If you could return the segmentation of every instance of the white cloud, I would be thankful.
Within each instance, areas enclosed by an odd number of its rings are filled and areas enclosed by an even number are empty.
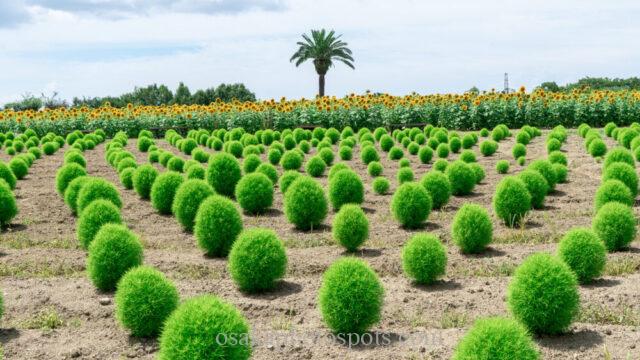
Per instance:
[[[261,98],[313,97],[318,82],[311,63],[297,68],[288,61],[301,34],[312,28],[335,28],[349,44],[356,59],[354,71],[338,64],[327,76],[327,93],[338,95],[367,90],[404,94],[415,90],[422,93],[463,91],[475,85],[482,89],[501,88],[503,72],[509,72],[512,86],[525,85],[529,88],[548,80],[567,82],[585,76],[636,77],[640,48],[633,46],[640,35],[640,4],[635,1],[620,0],[612,2],[568,0],[564,1],[460,1],[448,3],[412,0],[383,1],[367,0],[337,1],[291,0],[287,2],[255,1],[178,1],[163,7],[169,1],[82,1],[85,7],[72,6],[80,1],[28,0],[41,6],[28,8],[33,17],[29,26],[0,29],[0,102],[12,95],[46,88],[46,84],[55,83],[62,97],[116,95],[130,90],[137,85],[162,82],[174,88],[181,80],[193,89],[213,86],[223,82],[243,82]],[[98,15],[118,6],[122,13],[128,4],[142,10],[127,11],[126,16],[113,18]],[[233,4],[237,8],[220,11],[222,4]]]

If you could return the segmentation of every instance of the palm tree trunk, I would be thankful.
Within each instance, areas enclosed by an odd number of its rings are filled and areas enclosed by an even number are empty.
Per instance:
[[[325,76],[324,74],[320,74],[319,77],[319,96],[322,97],[324,96],[325,92]]]

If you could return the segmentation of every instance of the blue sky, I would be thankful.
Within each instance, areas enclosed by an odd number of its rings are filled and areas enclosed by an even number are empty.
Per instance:
[[[509,72],[512,87],[524,85],[530,88],[549,79],[563,84],[585,76],[639,77],[640,47],[636,46],[640,33],[640,2],[632,0],[493,1],[341,0],[95,0],[2,0],[0,4],[0,104],[16,99],[28,92],[36,94],[58,92],[62,98],[114,95],[129,91],[136,85],[163,83],[174,89],[183,80],[191,89],[206,88],[224,82],[243,82],[262,99],[312,97],[317,89],[317,78],[310,63],[297,68],[288,61],[301,34],[312,28],[327,27],[341,33],[354,52],[356,71],[337,64],[327,75],[327,94],[340,96],[367,90],[400,94],[416,91],[420,93],[462,92],[475,85],[481,89],[502,88],[503,72]]]

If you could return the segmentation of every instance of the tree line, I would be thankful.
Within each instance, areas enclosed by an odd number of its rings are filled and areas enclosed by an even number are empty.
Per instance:
[[[51,96],[42,95],[38,97],[31,94],[25,94],[21,100],[5,104],[4,108],[17,111],[32,110],[38,110],[44,108],[75,107],[85,107],[96,108],[108,104],[113,107],[125,107],[129,104],[138,105],[170,105],[174,104],[185,105],[195,104],[200,105],[207,105],[217,101],[230,102],[234,100],[243,101],[256,101],[255,94],[240,83],[232,84],[222,84],[218,86],[205,89],[200,89],[192,93],[188,87],[182,81],[174,93],[167,86],[154,84],[143,87],[137,87],[131,92],[118,96],[73,98],[71,104],[58,98],[56,92]]]

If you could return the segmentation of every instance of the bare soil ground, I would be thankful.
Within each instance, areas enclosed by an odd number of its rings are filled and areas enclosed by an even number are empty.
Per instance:
[[[104,177],[118,186],[124,202],[123,219],[141,237],[145,246],[145,263],[157,267],[175,281],[183,299],[203,293],[215,294],[236,305],[248,319],[257,343],[252,357],[258,359],[448,359],[457,342],[477,317],[508,314],[505,302],[506,290],[514,269],[526,256],[539,251],[554,252],[559,239],[565,231],[575,226],[590,226],[593,210],[592,198],[600,182],[601,166],[588,155],[574,130],[571,134],[563,148],[569,160],[568,183],[558,185],[557,190],[546,199],[546,209],[532,212],[523,228],[508,229],[494,217],[494,242],[485,254],[473,256],[462,255],[450,240],[450,223],[456,211],[464,202],[475,202],[490,210],[494,189],[501,176],[495,170],[496,161],[507,158],[512,164],[510,173],[521,171],[510,156],[514,137],[501,141],[499,151],[492,157],[482,157],[475,146],[479,161],[486,169],[487,177],[470,196],[456,197],[442,210],[433,212],[423,230],[411,231],[400,228],[389,212],[390,195],[380,196],[371,192],[371,180],[356,150],[350,164],[365,179],[366,193],[364,207],[370,220],[370,239],[356,255],[368,261],[380,276],[385,288],[385,300],[381,322],[372,329],[372,335],[390,339],[388,345],[347,347],[330,338],[330,332],[322,322],[316,299],[323,271],[334,261],[346,253],[332,242],[330,226],[334,214],[330,213],[323,227],[313,232],[301,232],[294,229],[282,212],[282,196],[277,188],[273,210],[262,216],[244,216],[245,227],[266,227],[274,229],[286,243],[289,261],[288,273],[276,290],[260,295],[247,295],[238,291],[227,272],[225,259],[207,259],[197,247],[193,235],[183,232],[174,217],[158,215],[149,203],[121,186],[116,173],[104,160],[104,144],[85,154],[90,175]],[[28,177],[19,182],[16,192],[20,213],[10,228],[0,233],[0,284],[5,300],[5,314],[0,325],[0,342],[8,359],[80,359],[154,358],[159,346],[155,339],[135,339],[119,326],[114,316],[113,294],[97,292],[85,275],[85,253],[77,244],[74,218],[55,190],[55,172],[62,163],[63,151],[35,162]],[[628,251],[610,254],[605,276],[591,285],[580,287],[583,312],[566,335],[535,338],[544,359],[640,359],[640,244],[637,240]],[[402,275],[400,249],[410,236],[419,231],[434,232],[447,245],[449,259],[447,275],[434,286],[416,286]],[[528,147],[527,161],[546,156],[543,136],[535,139]],[[397,163],[384,158],[381,162],[395,190]],[[415,156],[408,155],[418,180],[432,165],[421,165]],[[137,151],[133,139],[127,148],[143,163],[147,155]],[[161,147],[178,153],[165,141],[157,141]],[[326,186],[326,176],[318,180]]]

